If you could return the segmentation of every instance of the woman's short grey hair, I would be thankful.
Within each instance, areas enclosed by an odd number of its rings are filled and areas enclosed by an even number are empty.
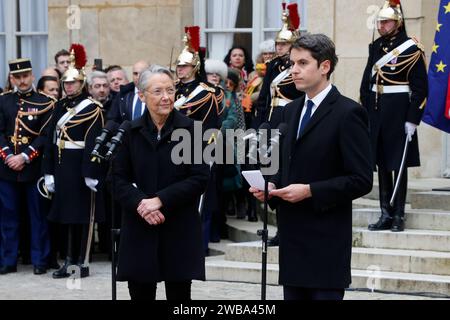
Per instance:
[[[147,69],[142,72],[139,78],[138,83],[138,90],[142,93],[144,93],[146,89],[147,91],[148,85],[152,77],[158,74],[163,74],[167,75],[170,79],[174,81],[174,77],[172,73],[168,68],[157,65],[152,65]]]
[[[92,86],[93,84],[94,79],[95,79],[99,78],[104,79],[108,82],[107,74],[101,71],[94,71],[89,74],[88,74],[87,78],[87,82],[89,86]]]

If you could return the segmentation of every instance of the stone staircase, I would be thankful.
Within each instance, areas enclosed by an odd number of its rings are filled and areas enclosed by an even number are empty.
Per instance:
[[[422,294],[443,297],[450,297],[450,193],[430,191],[435,187],[450,186],[450,180],[440,179],[410,181],[409,202],[406,212],[407,219],[405,232],[393,233],[389,231],[371,232],[367,230],[367,225],[377,220],[380,214],[376,199],[377,191],[373,191],[365,198],[354,202],[353,219],[352,288],[357,289],[413,294]],[[206,264],[207,280],[261,283],[261,241],[256,234],[257,230],[262,228],[262,222],[252,223],[240,220],[229,219],[228,226],[231,243],[223,247],[224,255],[208,258]],[[267,284],[278,285],[278,248],[269,248],[268,253]],[[273,235],[277,229],[269,225],[269,235]],[[269,221],[275,220],[272,212]]]

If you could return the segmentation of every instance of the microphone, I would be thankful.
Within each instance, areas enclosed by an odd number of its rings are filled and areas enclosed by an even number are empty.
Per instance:
[[[91,153],[91,157],[95,158],[100,156],[99,152],[98,152],[100,148],[104,145],[107,139],[111,133],[116,131],[118,127],[118,124],[112,121],[108,121],[108,122],[104,128],[102,129],[101,133],[95,140],[96,143],[94,148],[92,152]]]
[[[105,156],[105,160],[109,160],[112,156],[114,154],[115,150],[122,142],[125,133],[131,128],[131,124],[129,121],[125,121],[119,128],[117,133],[111,140],[109,148]]]
[[[265,157],[267,158],[271,155],[273,148],[277,147],[277,146],[281,145],[281,139],[285,137],[283,136],[286,136],[288,129],[288,127],[286,123],[282,123],[276,128],[277,132],[275,136],[270,139],[270,146],[267,150]]]
[[[259,126],[256,136],[254,133],[243,138],[248,138],[245,140],[250,140],[249,143],[249,150],[248,155],[247,155],[251,162],[251,163],[256,164],[258,160],[257,152],[258,148],[258,144],[263,136],[267,133],[267,137],[269,136],[268,133],[269,133],[271,128],[269,123],[265,122]],[[263,148],[264,146],[260,147]],[[267,148],[267,146],[264,147]]]

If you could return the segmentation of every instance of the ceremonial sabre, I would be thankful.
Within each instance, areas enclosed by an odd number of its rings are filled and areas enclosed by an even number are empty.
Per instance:
[[[406,138],[403,155],[401,163],[399,172],[395,186],[390,202],[390,206],[393,207],[393,205],[396,195],[398,191],[399,186],[403,173],[407,155],[409,145],[409,141],[410,137],[411,136],[407,135]]]

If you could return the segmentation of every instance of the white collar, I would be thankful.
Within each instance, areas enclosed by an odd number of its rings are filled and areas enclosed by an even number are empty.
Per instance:
[[[332,84],[330,83],[325,89],[318,94],[312,99],[309,98],[306,94],[305,103],[309,100],[312,100],[315,106],[317,107],[321,106],[320,105],[327,96],[332,89]]]

